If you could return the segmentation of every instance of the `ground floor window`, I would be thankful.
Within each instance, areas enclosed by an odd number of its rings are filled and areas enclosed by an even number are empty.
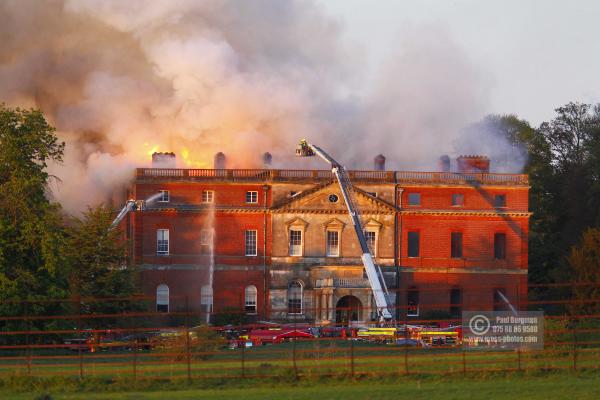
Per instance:
[[[302,314],[302,291],[303,289],[301,283],[297,281],[292,281],[288,286],[288,314]]]
[[[257,289],[255,285],[250,285],[245,288],[245,312],[248,314],[256,314],[257,310]]]
[[[169,312],[169,287],[165,284],[161,284],[157,286],[156,293],[156,312]]]
[[[415,287],[410,287],[407,292],[407,316],[419,316],[419,290]]]

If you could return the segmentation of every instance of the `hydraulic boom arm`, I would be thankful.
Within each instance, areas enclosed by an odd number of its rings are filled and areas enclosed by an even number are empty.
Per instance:
[[[361,258],[369,281],[371,286],[376,304],[377,310],[380,320],[388,320],[392,318],[386,297],[387,293],[387,289],[383,275],[379,267],[375,265],[363,229],[358,210],[353,199],[352,185],[347,172],[344,167],[335,160],[319,147],[309,143],[305,140],[301,140],[296,152],[297,156],[305,157],[317,155],[331,165],[331,169],[338,182],[357,236],[361,247],[362,253]]]

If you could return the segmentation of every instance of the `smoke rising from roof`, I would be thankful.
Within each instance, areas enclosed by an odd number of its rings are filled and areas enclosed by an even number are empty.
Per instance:
[[[489,83],[441,27],[408,27],[399,32],[397,43],[371,91],[359,92],[355,83],[365,79],[361,54],[342,41],[342,26],[310,2],[267,0],[247,1],[175,1],[11,0],[0,2],[0,43],[0,100],[11,106],[41,107],[67,144],[65,163],[50,171],[64,181],[54,189],[56,197],[69,212],[109,199],[110,194],[127,183],[134,167],[149,166],[153,151],[174,151],[181,166],[211,168],[214,154],[221,150],[228,156],[228,167],[262,167],[262,152],[269,151],[273,156],[273,167],[324,168],[320,163],[294,159],[293,152],[299,138],[306,137],[328,149],[350,167],[371,168],[373,156],[381,152],[388,158],[388,168],[433,168],[440,153],[459,154],[462,149],[453,149],[462,127],[482,117],[486,108]]]

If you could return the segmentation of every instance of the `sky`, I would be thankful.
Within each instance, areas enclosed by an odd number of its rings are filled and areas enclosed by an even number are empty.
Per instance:
[[[407,27],[444,29],[489,82],[489,103],[483,106],[491,113],[513,113],[530,121],[535,126],[554,117],[554,109],[571,101],[594,103],[600,102],[600,22],[600,0],[557,1],[553,0],[510,0],[494,1],[472,0],[377,0],[318,0],[326,12],[340,23],[346,42],[360,49],[368,66],[367,79],[376,79],[379,66],[383,64],[389,52],[396,50]]]

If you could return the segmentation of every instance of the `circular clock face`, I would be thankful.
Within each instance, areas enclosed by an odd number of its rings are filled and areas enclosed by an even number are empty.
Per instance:
[[[330,202],[334,203],[338,202],[339,199],[337,195],[333,194],[329,195],[329,198],[328,198]]]

